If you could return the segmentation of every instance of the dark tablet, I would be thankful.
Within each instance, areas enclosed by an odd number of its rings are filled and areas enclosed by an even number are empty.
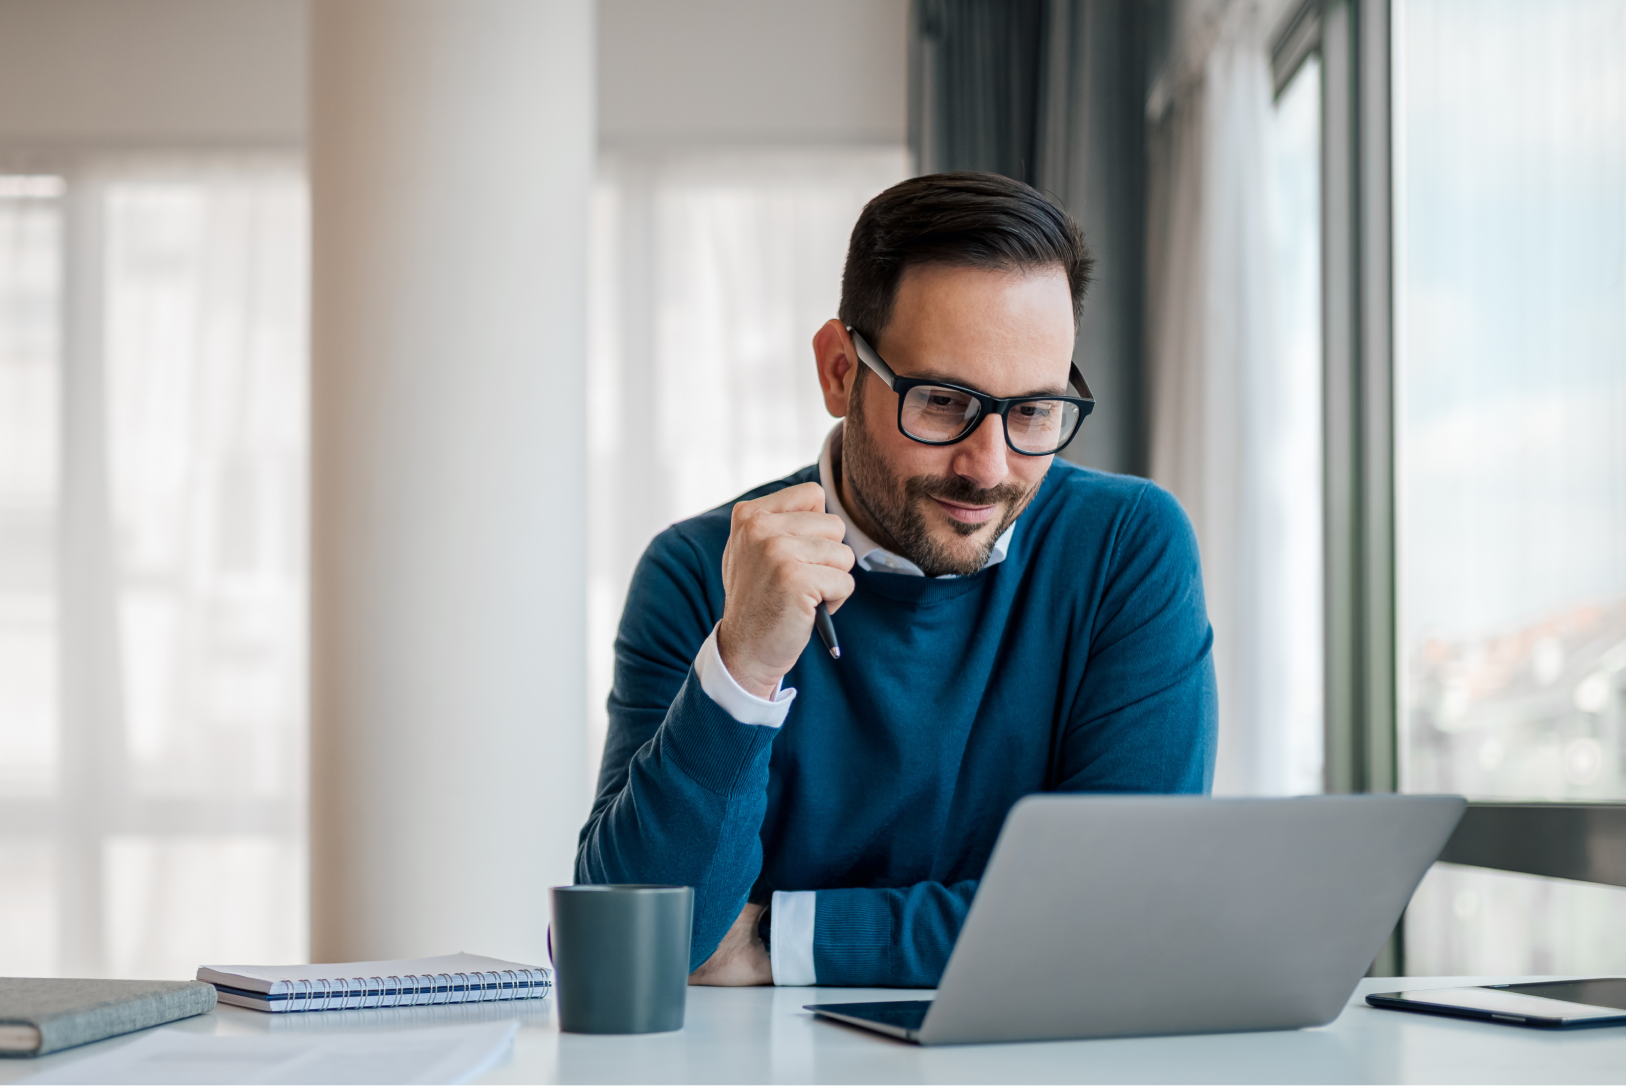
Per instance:
[[[1617,977],[1444,989],[1403,991],[1368,995],[1367,1002],[1375,1007],[1471,1018],[1512,1024],[1552,1028],[1615,1024],[1626,1024],[1626,978]]]

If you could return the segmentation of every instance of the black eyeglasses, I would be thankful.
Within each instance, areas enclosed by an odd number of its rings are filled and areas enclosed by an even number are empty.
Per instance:
[[[901,433],[913,440],[927,445],[950,445],[966,439],[990,413],[1001,417],[1008,446],[1017,453],[1030,456],[1052,455],[1067,447],[1096,402],[1076,364],[1070,368],[1070,383],[1085,395],[1081,397],[1030,396],[999,399],[965,387],[934,380],[898,377],[856,330],[848,328],[860,359],[898,395],[898,425]]]

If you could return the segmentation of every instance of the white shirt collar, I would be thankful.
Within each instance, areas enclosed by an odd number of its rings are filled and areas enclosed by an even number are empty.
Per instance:
[[[856,526],[841,503],[834,484],[833,453],[841,441],[844,423],[838,422],[830,432],[823,445],[819,461],[819,479],[826,496],[826,512],[840,518],[845,528],[844,543],[854,551],[858,565],[868,572],[882,572],[925,577],[923,570],[911,561],[879,546]],[[1014,522],[994,542],[984,568],[997,564],[1006,558],[1015,528]],[[958,575],[946,574],[937,579],[949,579]]]

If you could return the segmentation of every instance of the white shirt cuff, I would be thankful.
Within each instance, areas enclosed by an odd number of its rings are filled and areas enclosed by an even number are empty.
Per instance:
[[[816,984],[813,950],[817,891],[775,891],[773,895],[770,940],[770,955],[773,978],[775,986],[811,986]]]
[[[705,694],[740,724],[778,727],[783,725],[797,690],[777,687],[771,700],[761,698],[747,691],[734,679],[721,659],[714,627],[699,651],[693,665]]]

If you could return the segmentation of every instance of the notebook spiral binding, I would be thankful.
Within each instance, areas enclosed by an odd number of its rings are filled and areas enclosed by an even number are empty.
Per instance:
[[[310,1011],[483,1002],[547,997],[551,991],[551,970],[535,969],[446,973],[423,975],[283,981],[273,985],[271,995],[284,1003],[283,1011]]]

